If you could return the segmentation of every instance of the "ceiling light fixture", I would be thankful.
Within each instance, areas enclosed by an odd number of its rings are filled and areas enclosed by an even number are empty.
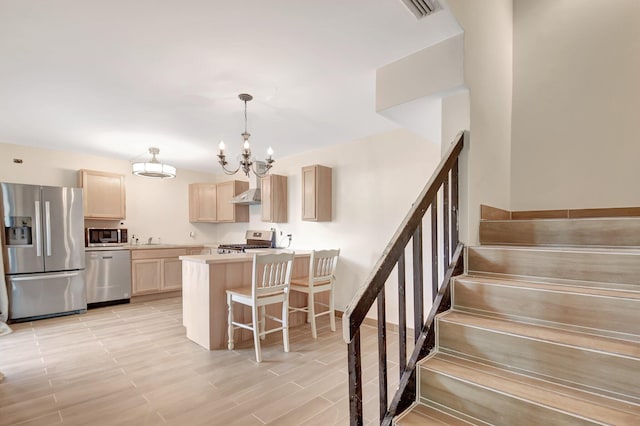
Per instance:
[[[248,178],[252,170],[257,177],[262,177],[266,176],[271,168],[274,161],[273,157],[273,151],[270,146],[267,151],[267,156],[264,162],[256,161],[251,157],[251,151],[249,141],[250,134],[247,130],[247,102],[252,100],[254,98],[249,94],[239,94],[239,99],[244,102],[244,108],[245,130],[241,135],[243,138],[243,145],[241,155],[242,157],[237,168],[234,170],[230,170],[226,168],[227,163],[225,152],[225,145],[223,141],[220,142],[218,155],[219,161],[225,174],[232,175],[236,173],[241,169]],[[259,170],[256,170],[255,164]]]
[[[176,168],[167,164],[160,163],[155,156],[159,154],[159,148],[153,147],[149,147],[149,153],[153,156],[149,162],[137,162],[132,164],[132,173],[137,176],[142,176],[156,178],[176,178]]]

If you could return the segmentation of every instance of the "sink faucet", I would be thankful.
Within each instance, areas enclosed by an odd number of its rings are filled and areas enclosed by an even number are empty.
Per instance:
[[[149,237],[148,239],[148,243],[146,243],[150,245],[152,242],[152,237]]]

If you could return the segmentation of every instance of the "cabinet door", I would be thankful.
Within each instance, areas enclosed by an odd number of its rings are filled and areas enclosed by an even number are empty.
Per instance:
[[[126,215],[125,201],[126,199],[124,181],[124,175],[88,170],[79,170],[79,183],[83,190],[84,217],[91,219],[124,219]]]
[[[235,205],[230,202],[235,194],[235,188],[234,181],[228,181],[230,182],[219,183],[217,186],[217,204],[216,208],[217,214],[217,221],[222,222],[231,222],[235,221]]]
[[[302,220],[311,221],[331,221],[332,215],[332,169],[321,165],[302,167]]]
[[[141,294],[154,293],[160,291],[161,287],[162,271],[162,263],[160,259],[145,259],[143,260],[132,260],[132,295],[137,295]]]
[[[272,208],[271,195],[271,176],[267,176],[261,179],[261,220],[267,222],[271,222],[273,214]]]
[[[162,259],[163,269],[163,278],[161,288],[162,291],[182,290],[182,262],[178,259]]]
[[[189,185],[189,218],[190,222],[213,222],[217,221],[217,188],[216,184],[210,183],[198,183]]]
[[[312,166],[302,168],[302,220],[316,220],[316,168]]]
[[[261,185],[262,207],[262,221],[269,222],[274,222],[278,223],[287,222],[287,212],[288,208],[287,199],[287,177],[279,175],[269,175],[262,179]]]

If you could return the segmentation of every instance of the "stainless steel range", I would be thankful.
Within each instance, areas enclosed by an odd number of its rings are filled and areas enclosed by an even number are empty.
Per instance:
[[[248,230],[245,234],[246,243],[240,244],[219,244],[217,251],[220,254],[243,253],[248,249],[272,248],[275,247],[275,231],[270,231]]]

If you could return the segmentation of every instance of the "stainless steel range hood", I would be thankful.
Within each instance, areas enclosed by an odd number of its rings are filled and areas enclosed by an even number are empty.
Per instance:
[[[252,174],[250,182],[250,186],[248,190],[236,196],[231,199],[231,203],[235,204],[244,205],[255,205],[261,203],[261,191],[260,186],[261,180],[256,174]],[[260,171],[261,168],[259,162],[256,162],[256,168]]]
[[[248,190],[236,196],[231,199],[231,203],[242,205],[253,205],[261,203],[261,192],[260,188],[249,188]]]

